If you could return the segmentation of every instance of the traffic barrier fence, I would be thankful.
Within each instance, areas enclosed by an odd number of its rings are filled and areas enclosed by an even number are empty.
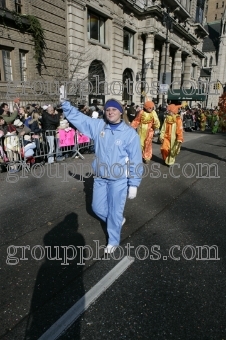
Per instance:
[[[94,153],[94,145],[93,141],[80,133],[76,130],[72,129],[65,132],[60,130],[48,130],[39,134],[31,133],[20,136],[15,132],[6,134],[0,138],[0,167],[2,171],[5,168],[11,171],[17,171],[21,168],[22,164],[28,172],[31,166],[36,163],[40,163],[43,164],[47,162],[50,163],[62,161],[66,158],[78,158],[84,159],[84,153]],[[70,132],[70,138],[67,132]]]

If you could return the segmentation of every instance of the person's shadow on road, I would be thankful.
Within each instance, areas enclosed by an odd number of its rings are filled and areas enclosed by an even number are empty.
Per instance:
[[[85,257],[84,248],[78,248],[85,246],[85,241],[82,235],[78,231],[78,216],[74,213],[70,213],[65,219],[58,224],[46,234],[44,238],[45,262],[41,265],[36,278],[35,285],[31,302],[29,317],[26,330],[25,339],[33,340],[37,339],[43,334],[76,302],[84,295],[83,280],[82,274],[84,266],[78,263],[83,263],[82,257]],[[75,327],[75,338],[80,340],[80,323],[76,320]],[[41,253],[37,251],[37,257]]]

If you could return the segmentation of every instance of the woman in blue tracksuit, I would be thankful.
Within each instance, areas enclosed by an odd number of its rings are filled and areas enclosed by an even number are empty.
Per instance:
[[[92,165],[94,172],[94,183],[92,207],[97,216],[107,223],[107,229],[109,238],[107,247],[105,249],[105,253],[111,253],[116,249],[120,242],[121,227],[125,222],[123,215],[127,194],[129,199],[135,198],[137,193],[137,188],[140,184],[143,171],[142,156],[139,137],[135,130],[123,121],[123,115],[124,111],[122,105],[116,99],[109,99],[104,106],[105,116],[105,120],[101,119],[93,119],[80,112],[77,108],[72,106],[68,101],[63,101],[62,106],[66,118],[81,132],[94,140],[96,158],[94,160]]]

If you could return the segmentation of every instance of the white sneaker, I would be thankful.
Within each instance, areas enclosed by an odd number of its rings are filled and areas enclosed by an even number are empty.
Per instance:
[[[106,253],[112,253],[116,250],[117,246],[115,246],[108,244],[104,251]]]
[[[125,224],[126,220],[125,216],[124,218],[123,216],[122,226]]]

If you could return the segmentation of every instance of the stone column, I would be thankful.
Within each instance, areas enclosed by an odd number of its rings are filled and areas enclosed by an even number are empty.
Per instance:
[[[153,81],[157,82],[159,80],[158,78],[158,74],[160,59],[160,52],[159,50],[155,50],[154,53],[154,64],[153,77]]]
[[[170,74],[170,78],[169,76],[170,82],[171,84],[172,80],[173,70],[172,62],[173,58],[171,55],[169,58],[169,71],[168,71]]]
[[[159,50],[155,50],[154,53],[154,61],[153,78],[153,83],[152,89],[149,90],[152,91],[152,97],[157,98],[158,96],[158,89],[157,85],[159,80],[158,77],[159,68],[160,58],[160,52]]]
[[[138,57],[137,64],[137,72],[142,72],[142,67],[143,51],[143,43],[142,34],[138,34],[138,42],[137,57]]]
[[[138,43],[137,58],[138,56],[137,64],[136,73],[134,81],[134,85],[135,85],[136,85],[136,83],[142,80],[142,71],[143,71],[142,67],[143,59],[143,46],[144,42],[143,41],[142,34],[139,33],[138,36]],[[134,98],[136,103],[138,103],[142,102],[142,98],[140,94],[140,90],[138,91],[135,86],[134,87]]]
[[[112,35],[112,71],[111,69],[112,77],[112,81],[114,82],[118,82],[122,83],[122,63],[123,43],[123,23],[118,19],[114,18],[112,24],[112,30],[113,28]],[[116,83],[115,84],[114,88],[115,92],[121,91],[120,90],[120,85]]]
[[[174,89],[179,89],[181,86],[181,80],[182,62],[182,51],[179,49],[178,49],[175,54],[173,69],[173,73],[172,80],[173,84],[172,87]]]
[[[162,46],[161,60],[160,63],[160,80],[159,78],[160,84],[163,84],[163,77],[165,71],[166,73],[166,75],[165,80],[166,78],[165,84],[170,83],[170,81],[167,76],[167,74],[170,70],[169,61],[170,60],[169,49],[170,43],[166,43],[166,41]],[[159,102],[163,104],[163,94],[160,93],[159,96]],[[164,101],[166,105],[167,98],[167,94],[164,95]]]
[[[146,39],[145,48],[144,59],[145,65],[144,64],[145,69],[145,75],[146,75],[145,79],[149,86],[150,87],[153,80],[153,74],[154,56],[154,33],[152,32],[146,34]],[[146,68],[145,66],[146,65]]]
[[[168,43],[164,43],[162,46],[161,60],[160,63],[160,83],[163,83],[163,76],[165,70],[166,72],[166,73],[170,71],[170,67],[169,62],[170,58],[169,51],[170,44]],[[167,82],[167,78],[166,76],[166,80]]]
[[[190,55],[188,56],[187,57],[185,61],[184,72],[184,80],[185,84],[184,87],[185,89],[189,89],[191,85],[190,85],[189,81],[191,81],[191,57]]]

